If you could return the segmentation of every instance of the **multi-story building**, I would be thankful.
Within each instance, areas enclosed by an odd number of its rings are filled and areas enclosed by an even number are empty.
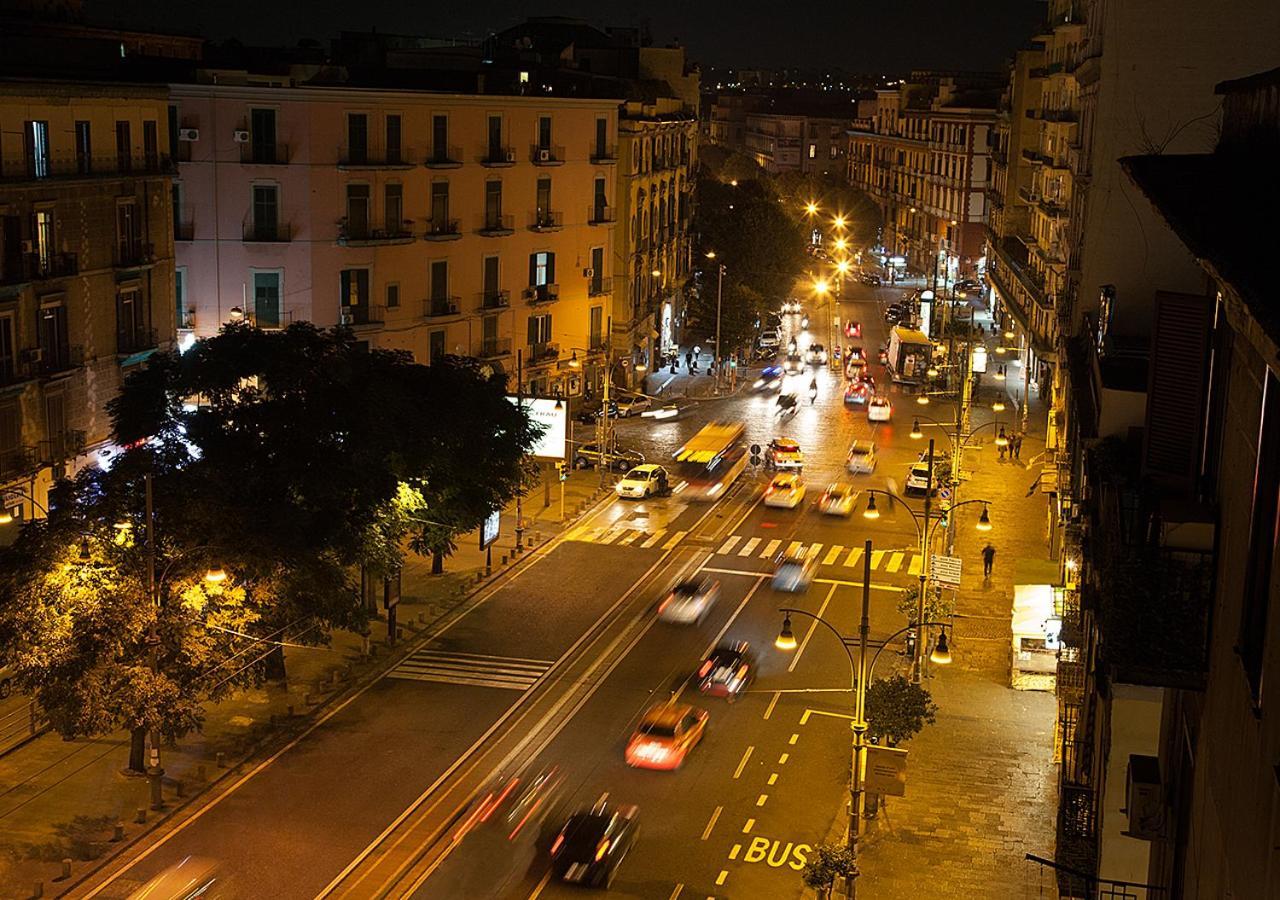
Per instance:
[[[1170,406],[1147,417],[1164,453],[1154,460],[1166,499],[1197,495],[1216,512],[1216,554],[1205,559],[1204,592],[1191,598],[1203,679],[1196,686],[1172,685],[1165,691],[1157,748],[1142,764],[1153,780],[1128,805],[1128,830],[1151,843],[1147,881],[1166,887],[1171,898],[1268,898],[1280,891],[1276,833],[1280,806],[1276,753],[1280,724],[1271,686],[1280,647],[1280,545],[1280,328],[1267,272],[1266,235],[1251,224],[1246,209],[1278,199],[1273,167],[1280,140],[1280,68],[1218,85],[1223,104],[1221,136],[1214,153],[1130,157],[1120,161],[1125,172],[1150,204],[1196,258],[1211,283],[1178,329],[1158,329],[1153,342],[1153,376],[1178,389]],[[1155,594],[1145,617],[1174,637],[1186,607]],[[1160,349],[1170,349],[1161,372]]]
[[[175,188],[179,297],[185,328],[200,337],[241,318],[269,328],[304,319],[322,326],[345,324],[372,346],[407,350],[425,364],[447,355],[475,356],[513,377],[519,367],[529,393],[575,396],[598,377],[615,279],[614,225],[617,218],[618,103],[613,100],[501,94],[461,94],[269,80],[221,73],[215,81],[171,86],[179,122],[179,179]]]
[[[869,119],[859,118],[849,133],[848,180],[868,194],[880,207],[883,223],[882,246],[884,261],[891,272],[916,271],[944,284],[975,273],[983,256],[986,221],[986,195],[990,182],[990,150],[994,135],[999,86],[997,76],[916,72],[895,89],[877,91],[875,111]]]
[[[74,83],[0,78],[0,508],[19,518],[42,516],[53,481],[109,454],[110,421],[105,408],[127,375],[155,349],[171,344],[175,323],[171,190],[171,137],[167,93],[163,88],[103,81]]]
[[[783,172],[800,172],[817,175],[844,172],[845,137],[852,119],[806,114],[789,114],[760,111],[746,114],[743,150],[771,175]]]
[[[625,368],[630,382],[678,346],[684,307],[684,288],[692,268],[692,239],[690,233],[698,132],[694,111],[675,98],[659,98],[653,103],[625,102],[618,125],[620,162],[616,187],[620,223],[615,240],[617,278],[613,314],[614,351],[633,363]]]

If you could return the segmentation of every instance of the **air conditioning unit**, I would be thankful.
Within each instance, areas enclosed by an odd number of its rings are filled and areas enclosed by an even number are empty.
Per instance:
[[[583,269],[583,277],[589,279],[595,276],[594,269],[591,267],[587,267]]]
[[[340,314],[340,325],[352,325],[354,321],[354,316],[349,311],[343,310]]]
[[[250,134],[248,130],[235,130],[233,134],[233,138],[236,143],[247,143],[250,139]]]
[[[31,365],[36,365],[43,361],[43,348],[30,348],[22,351],[22,361]]]
[[[196,128],[179,128],[178,137],[179,141],[193,142],[198,141],[200,136],[199,130]]]
[[[537,154],[537,160],[540,162],[549,162],[551,159],[551,151],[548,149],[538,149]]]
[[[1131,753],[1128,760],[1126,786],[1126,813],[1129,825],[1126,835],[1144,840],[1155,840],[1163,837],[1165,815],[1158,757]]]
[[[510,163],[514,163],[516,159],[514,150],[505,150],[505,158],[506,162]]]

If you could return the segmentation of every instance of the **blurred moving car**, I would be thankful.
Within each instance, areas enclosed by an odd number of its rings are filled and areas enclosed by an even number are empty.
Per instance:
[[[860,322],[854,321],[849,321],[845,323],[844,333],[847,338],[862,338],[862,327]]]
[[[602,403],[596,401],[596,403],[585,406],[576,413],[574,417],[575,421],[586,424],[593,424],[599,420],[602,409]],[[608,407],[608,414],[610,418],[617,418],[619,411],[618,404],[615,400],[611,400]]]
[[[784,373],[781,366],[771,365],[764,368],[754,383],[753,388],[759,391],[765,391],[780,388],[784,379]]]
[[[641,417],[662,420],[670,419],[678,417],[680,412],[680,407],[673,403],[649,409],[641,413]]]
[[[827,364],[828,356],[825,346],[821,344],[816,343],[810,345],[807,352],[809,364],[822,365]]]
[[[836,482],[829,485],[820,498],[818,504],[820,512],[830,515],[848,516],[852,513],[857,492],[850,484]]]
[[[866,405],[869,401],[871,394],[871,389],[859,379],[850,382],[846,388],[844,395],[844,403],[851,405]]]
[[[643,715],[626,747],[625,758],[629,766],[670,771],[681,767],[688,754],[701,740],[705,731],[707,712],[687,704],[673,703],[661,703],[652,707]]]
[[[604,794],[590,810],[576,812],[571,815],[553,842],[550,850],[553,874],[562,881],[590,886],[607,888],[612,884],[618,868],[635,842],[638,831],[636,821],[638,809],[634,806],[615,806],[608,803],[608,795]]]
[[[615,445],[612,451],[603,454],[603,461],[611,469],[617,471],[624,471],[644,463],[644,456],[637,451],[620,449]],[[578,444],[573,453],[573,464],[575,468],[581,469],[601,465],[602,457],[598,443],[594,442]]]
[[[875,471],[877,459],[875,443],[869,441],[855,440],[851,445],[846,460],[846,470],[853,474],[871,474]]]
[[[798,353],[792,352],[786,357],[785,368],[788,373],[797,373],[801,371],[803,367],[803,359]]]
[[[659,618],[664,621],[683,624],[699,624],[719,599],[721,591],[720,582],[707,577],[685,579],[675,585],[659,605],[658,610]]]
[[[850,360],[845,367],[845,377],[851,381],[858,381],[866,371],[866,363],[864,358],[856,358]]]
[[[880,286],[882,281],[879,275],[874,273],[864,273],[859,274],[859,281],[864,284],[872,286]]]
[[[194,856],[188,856],[168,867],[128,896],[130,900],[223,900],[232,899],[231,887],[221,873],[219,863],[209,858]]]
[[[754,661],[749,651],[749,644],[743,640],[718,644],[706,658],[698,669],[697,675],[700,692],[709,696],[723,697],[731,701],[748,686],[754,675]]]
[[[777,558],[775,569],[771,584],[774,590],[796,593],[806,591],[814,576],[818,564],[816,556],[811,556],[798,551],[792,553],[784,553]]]
[[[760,348],[775,349],[781,345],[781,336],[778,329],[773,328],[771,329],[765,329],[761,334],[758,340]]]
[[[869,402],[867,408],[867,417],[870,422],[890,422],[892,417],[892,405],[888,398],[881,396],[874,396]]]
[[[804,498],[806,488],[802,477],[796,473],[787,472],[776,475],[771,482],[765,489],[763,502],[765,506],[782,508],[795,509]]]
[[[556,794],[564,779],[563,773],[555,765],[536,774],[499,776],[476,795],[454,831],[453,840],[457,843],[473,833],[488,832],[496,842],[513,842],[527,829],[535,831],[548,813]]]
[[[804,455],[797,441],[784,437],[772,439],[766,448],[766,465],[771,468],[780,469],[802,469],[804,461]]]
[[[633,394],[622,397],[617,403],[618,415],[622,417],[628,417],[634,414],[642,412],[650,408],[651,404],[650,398],[642,394]]]
[[[848,361],[851,363],[857,361],[861,361],[865,362],[866,357],[863,347],[860,345],[854,345],[849,348],[848,353]]]
[[[643,464],[630,469],[616,485],[615,490],[618,496],[623,498],[642,499],[652,496],[662,496],[670,490],[669,475],[662,466],[654,464]]]

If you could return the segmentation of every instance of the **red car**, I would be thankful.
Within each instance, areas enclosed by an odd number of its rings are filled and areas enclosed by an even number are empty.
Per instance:
[[[862,338],[862,327],[860,322],[849,321],[845,325],[845,336],[851,338]]]
[[[853,381],[847,386],[844,396],[844,402],[847,404],[866,405],[872,394],[872,390],[864,383],[860,381]]]
[[[707,712],[686,704],[662,703],[651,708],[644,714],[626,747],[625,758],[629,766],[673,771],[681,767],[687,755],[700,741],[705,731]]]

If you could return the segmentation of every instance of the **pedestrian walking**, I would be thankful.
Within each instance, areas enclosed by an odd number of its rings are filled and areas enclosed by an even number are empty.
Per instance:
[[[686,351],[686,367],[687,371],[693,371],[693,354],[692,350]]]
[[[990,581],[994,558],[996,550],[989,542],[982,550],[984,577],[984,581]]]
[[[1002,446],[998,444],[999,458],[1002,463],[1005,459],[1006,446]],[[1009,443],[1009,447],[1011,450],[1011,440]]]
[[[1022,444],[1023,436],[1020,432],[1014,435],[1012,444],[1013,458],[1016,459],[1020,459],[1020,452]]]

